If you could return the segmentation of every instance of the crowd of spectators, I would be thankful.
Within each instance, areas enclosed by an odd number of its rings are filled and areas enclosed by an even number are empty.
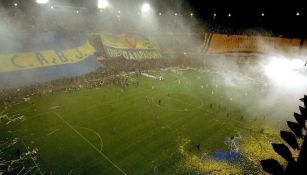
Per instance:
[[[134,60],[128,60],[123,58],[113,59],[103,59],[102,61],[103,67],[99,68],[95,71],[88,74],[76,77],[66,78],[43,83],[36,84],[28,86],[9,89],[0,90],[0,106],[6,106],[6,104],[17,103],[21,102],[25,98],[35,95],[53,94],[58,91],[66,91],[68,92],[84,88],[98,88],[107,85],[112,85],[119,86],[124,88],[129,86],[128,78],[130,73],[140,74],[141,72],[145,72],[149,70],[158,70],[162,68],[182,66],[197,67],[202,66],[202,60],[187,61],[189,60],[186,55],[182,55],[178,54],[177,58],[171,59],[156,59]]]

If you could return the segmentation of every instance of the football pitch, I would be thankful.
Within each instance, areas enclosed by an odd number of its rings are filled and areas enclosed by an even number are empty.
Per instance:
[[[253,174],[262,174],[258,160],[275,156],[269,141],[278,140],[278,128],[268,121],[267,111],[259,111],[255,105],[266,92],[265,88],[251,80],[233,80],[236,85],[226,84],[224,78],[220,74],[195,70],[168,69],[159,71],[149,71],[148,74],[156,76],[162,76],[164,80],[157,80],[146,76],[133,74],[129,74],[129,86],[125,88],[112,85],[106,85],[100,88],[92,89],[80,88],[79,90],[65,91],[39,96],[32,96],[30,99],[17,104],[0,107],[2,117],[0,125],[0,140],[1,156],[9,160],[18,159],[18,151],[25,153],[37,148],[37,155],[26,161],[15,169],[13,174],[103,174],[196,174],[203,172],[214,174]],[[217,157],[217,150],[226,154],[230,149],[225,142],[226,138],[238,137],[236,144],[242,157],[237,161]]]

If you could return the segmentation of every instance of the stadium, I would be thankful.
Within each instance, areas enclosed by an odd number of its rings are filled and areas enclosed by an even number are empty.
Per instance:
[[[118,174],[196,174],[220,175],[229,174],[306,174],[307,150],[306,135],[307,105],[307,39],[306,11],[299,6],[276,9],[269,7],[246,7],[246,9],[203,4],[195,0],[150,0],[118,1],[110,0],[5,0],[0,3],[0,175],[16,175],[37,174],[41,175]]]

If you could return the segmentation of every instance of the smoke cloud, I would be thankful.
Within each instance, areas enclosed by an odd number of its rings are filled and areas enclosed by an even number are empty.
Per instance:
[[[1,21],[0,30],[0,49],[1,53],[11,53],[23,51],[30,51],[48,48],[56,47],[57,49],[68,48],[76,43],[81,43],[79,37],[98,32],[121,33],[135,33],[147,35],[156,38],[167,57],[175,57],[178,52],[190,54],[191,60],[193,56],[198,58],[202,58],[207,69],[218,72],[223,76],[223,85],[231,89],[236,88],[246,95],[246,98],[250,97],[251,104],[260,111],[262,116],[283,121],[292,117],[292,113],[297,110],[300,103],[298,99],[302,97],[306,92],[307,87],[306,70],[304,66],[304,57],[298,53],[290,55],[275,49],[269,44],[264,41],[259,42],[259,44],[268,54],[260,56],[244,57],[240,55],[224,56],[220,56],[211,57],[200,52],[203,43],[200,33],[206,30],[206,26],[202,25],[192,16],[183,11],[181,3],[177,3],[177,7],[169,8],[166,6],[160,11],[151,6],[151,9],[145,12],[141,10],[142,2],[137,0],[133,3],[122,1],[119,3],[113,2],[107,9],[98,10],[97,8],[85,8],[81,6],[77,7],[73,3],[59,4],[51,4],[47,5],[26,7],[22,9],[16,8],[8,8],[0,7],[0,17]],[[232,92],[226,90],[225,94],[235,103],[241,104],[243,101],[236,100]],[[253,109],[245,108],[246,112],[252,113]],[[254,97],[251,93],[258,94],[261,98]],[[249,83],[255,84],[250,87]]]

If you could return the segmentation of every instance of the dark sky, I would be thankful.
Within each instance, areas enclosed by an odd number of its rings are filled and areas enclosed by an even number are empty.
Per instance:
[[[192,12],[194,13],[195,17],[201,21],[212,24],[213,26],[222,25],[231,28],[263,28],[267,30],[271,30],[278,33],[302,36],[307,37],[307,5],[303,5],[303,1],[291,0],[284,1],[262,0],[228,1],[212,0],[209,1],[205,0],[107,0],[115,6],[125,6],[125,4],[140,4],[143,2],[150,2],[156,11],[161,11],[172,10],[182,14],[183,15],[187,15]],[[57,4],[68,4],[72,6],[87,7],[95,9],[97,5],[97,0],[50,0],[50,3]],[[36,0],[0,0],[4,4],[13,4],[15,1],[27,4]],[[217,16],[213,21],[213,16],[215,12]],[[231,18],[227,17],[229,13],[231,13]],[[296,16],[297,12],[299,12],[300,16]],[[260,15],[264,13],[263,17]]]
[[[280,1],[264,0],[257,0],[233,1],[229,0],[227,1],[213,0],[207,1],[209,0],[107,0],[113,4],[125,4],[130,3],[140,4],[143,2],[150,2],[157,10],[162,11],[168,9],[177,10],[188,9],[186,10],[192,9],[196,10],[200,14],[206,15],[207,12],[212,12],[214,11],[227,13],[229,12],[236,13],[248,13],[246,12],[254,13],[267,12],[265,13],[280,14],[280,15],[300,11],[306,11],[307,6],[303,4],[304,1],[291,0],[286,1],[278,0]],[[75,6],[96,7],[97,3],[97,0],[48,0],[54,4],[69,4]],[[15,2],[24,3],[28,3],[36,0],[0,0],[3,4],[12,4]]]
[[[191,6],[198,14],[200,19],[209,22],[214,25],[224,25],[225,27],[243,29],[256,28],[260,28],[271,31],[278,34],[286,36],[303,37],[307,37],[307,6],[300,1],[269,1],[271,0],[263,1],[225,1],[212,1],[214,2],[209,4],[203,3],[206,1],[194,0],[188,1]],[[213,13],[217,14],[216,18],[213,21]],[[227,17],[230,12],[231,14],[231,18]],[[299,11],[299,16],[295,15]],[[261,14],[264,13],[264,16]]]

